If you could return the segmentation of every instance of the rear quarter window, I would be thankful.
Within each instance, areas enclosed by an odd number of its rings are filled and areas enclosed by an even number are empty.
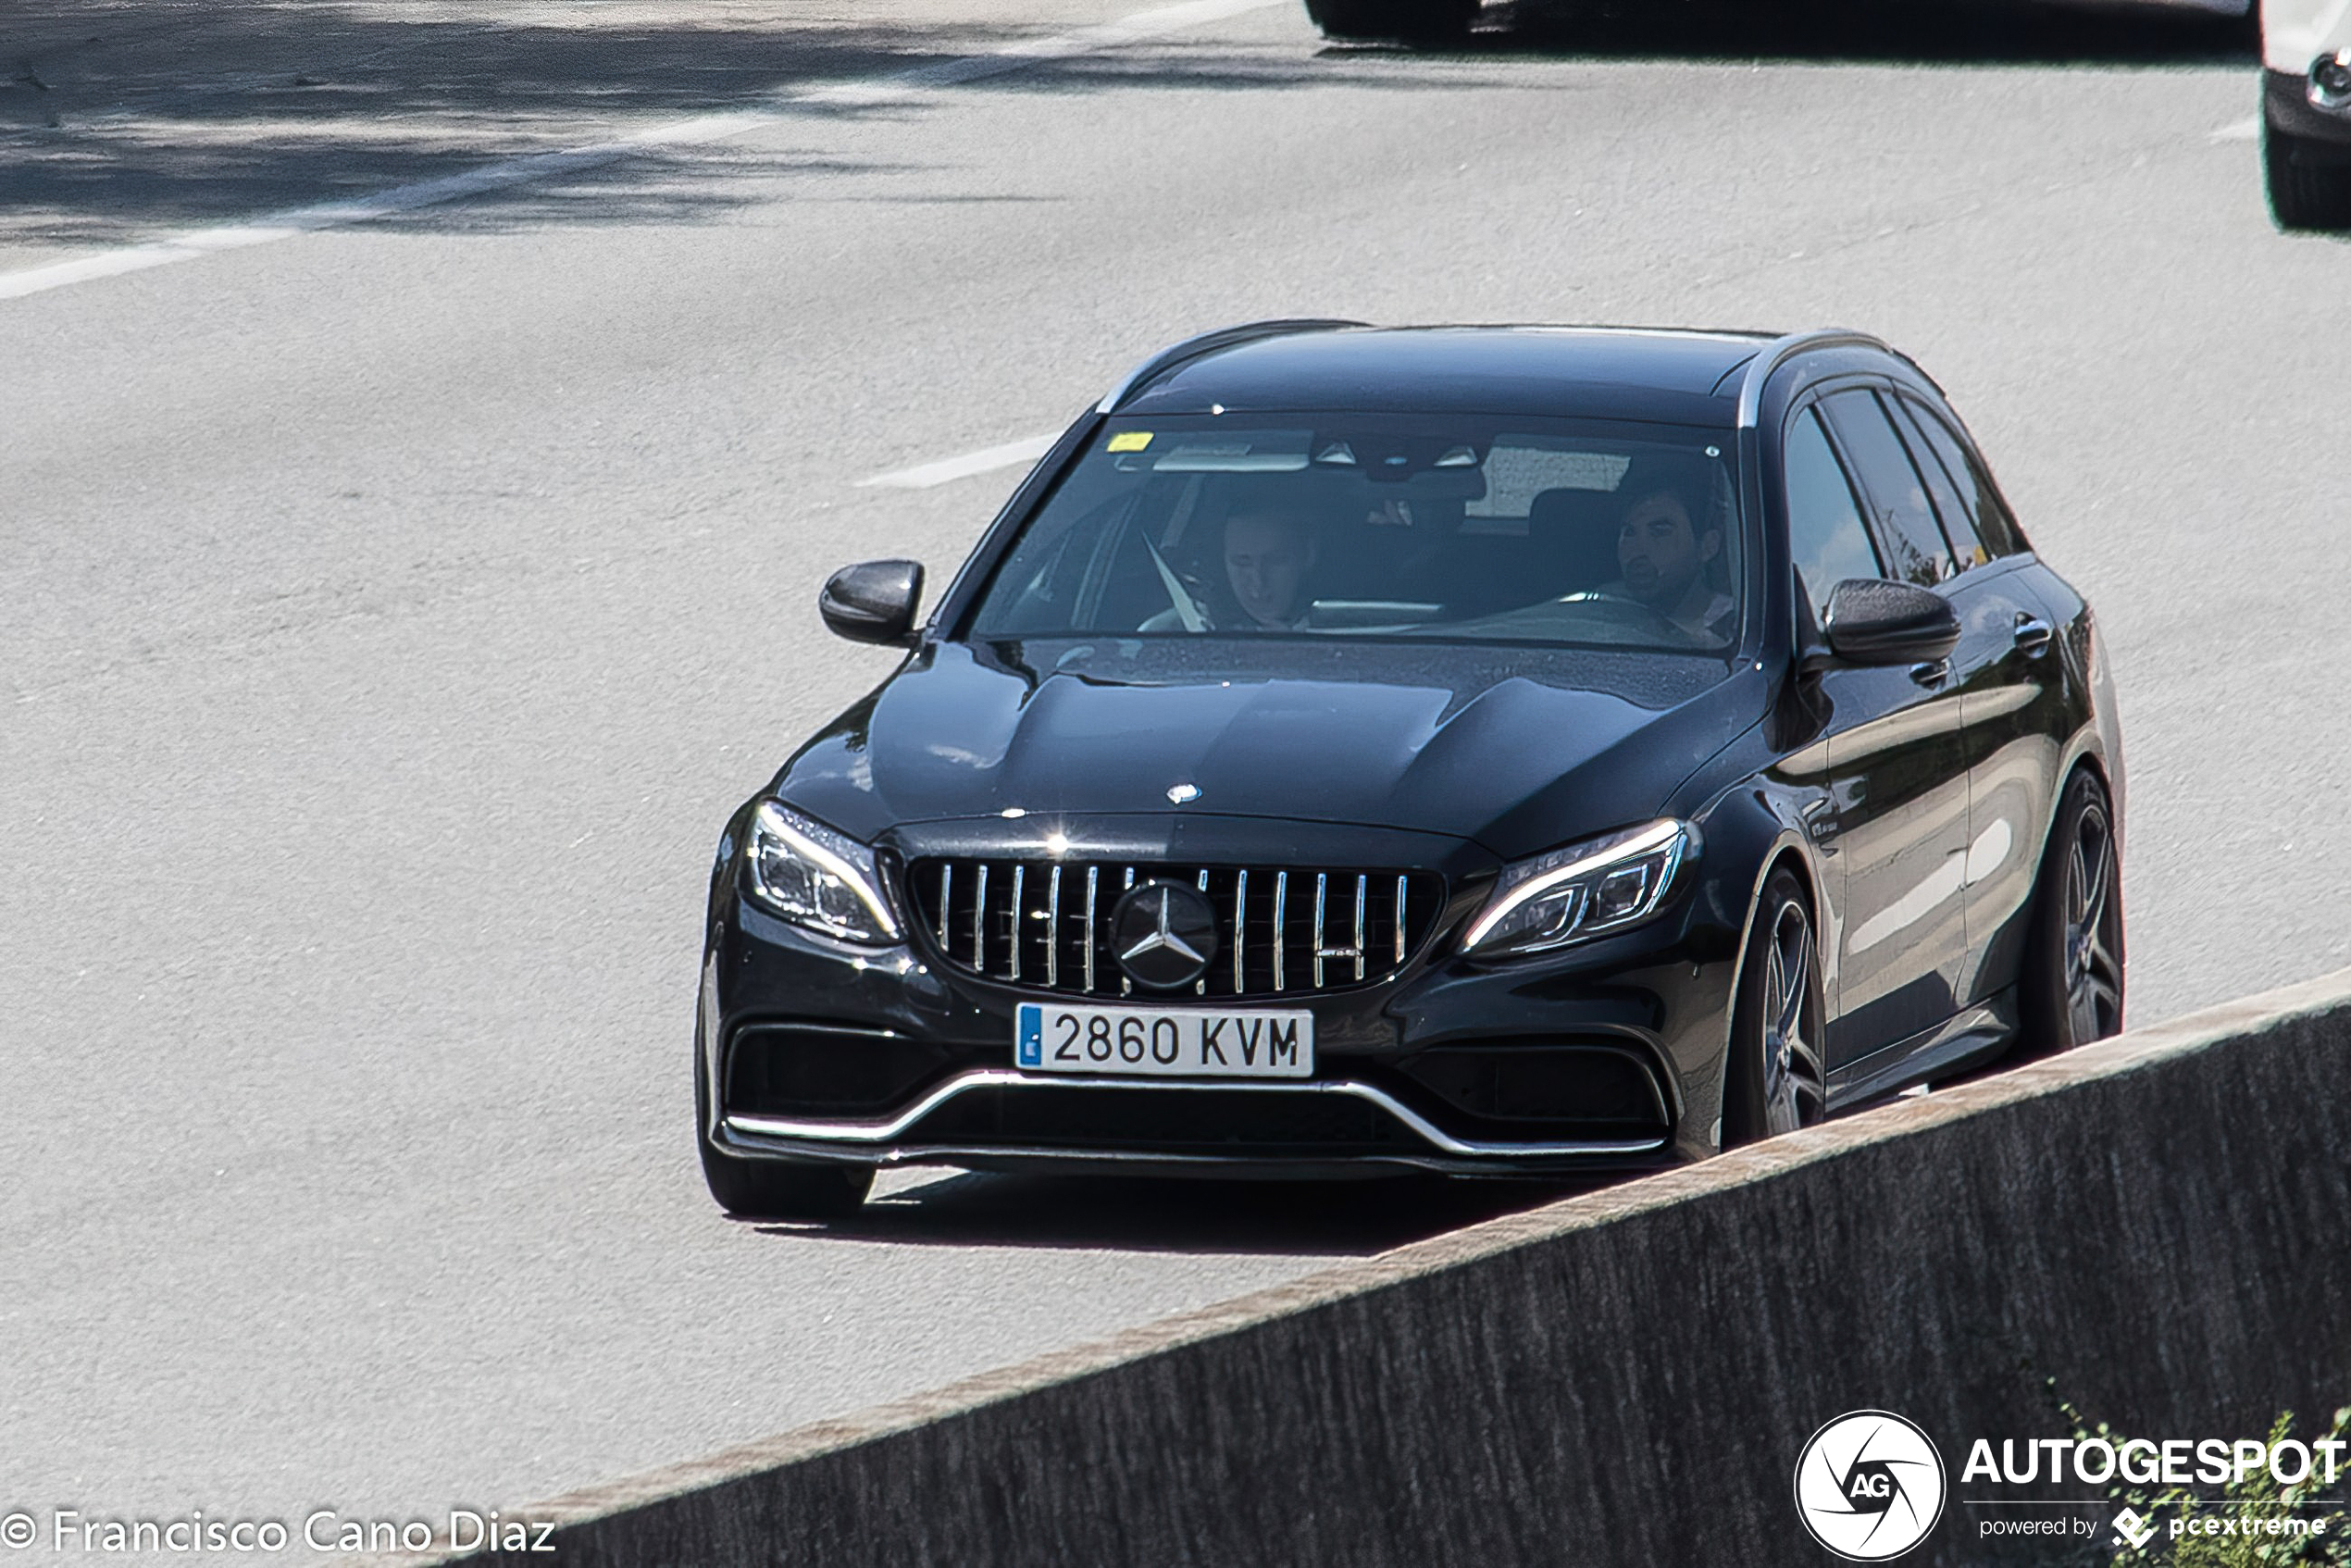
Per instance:
[[[1955,488],[1984,552],[1993,558],[2022,553],[2031,548],[1976,457],[1937,412],[1918,399],[1905,394],[1897,399],[1923,434],[1927,443]]]
[[[1933,587],[1955,574],[1952,551],[1940,527],[1921,478],[1873,392],[1856,390],[1831,393],[1821,404],[1857,471],[1860,487],[1872,501],[1877,540],[1891,577],[1923,587]]]

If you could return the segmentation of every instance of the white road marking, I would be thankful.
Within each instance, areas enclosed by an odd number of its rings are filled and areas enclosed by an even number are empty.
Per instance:
[[[858,481],[860,487],[923,489],[1017,465],[1033,463],[1047,452],[1058,438],[1057,432],[1029,438]]]
[[[2208,133],[2208,141],[2215,143],[2242,141],[2251,141],[2258,139],[2261,128],[2261,118],[2257,115],[2220,127]]]
[[[1011,44],[987,53],[925,66],[866,81],[777,91],[739,109],[705,114],[608,141],[502,160],[460,174],[398,186],[367,196],[286,209],[243,222],[186,229],[150,242],[0,275],[0,299],[9,299],[388,217],[615,163],[649,149],[718,142],[776,122],[791,109],[806,106],[865,106],[917,101],[943,88],[1010,73],[1291,3],[1287,0],[1188,0],[1061,35]]]

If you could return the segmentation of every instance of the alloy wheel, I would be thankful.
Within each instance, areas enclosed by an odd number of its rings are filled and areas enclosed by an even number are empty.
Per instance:
[[[1766,952],[1761,1012],[1762,1027],[1764,1132],[1768,1137],[1821,1121],[1825,1099],[1821,1051],[1822,1032],[1821,1011],[1813,980],[1815,948],[1809,915],[1801,904],[1790,901],[1778,911]]]
[[[2066,873],[2064,968],[2070,1043],[2080,1045],[2118,1033],[2121,1025],[2121,971],[2119,957],[2119,915],[2115,897],[2116,865],[2111,827],[2102,804],[2093,800],[2083,807]]]

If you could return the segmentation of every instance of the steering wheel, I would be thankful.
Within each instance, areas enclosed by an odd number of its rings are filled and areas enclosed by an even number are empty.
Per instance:
[[[1605,591],[1599,589],[1586,589],[1571,596],[1567,603],[1596,603],[1623,607],[1636,612],[1648,626],[1642,629],[1664,633],[1664,641],[1697,647],[1711,646],[1711,641],[1701,634],[1694,633],[1650,604],[1626,594]]]

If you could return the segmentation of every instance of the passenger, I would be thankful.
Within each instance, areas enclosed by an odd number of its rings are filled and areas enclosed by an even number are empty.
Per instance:
[[[1723,547],[1723,529],[1714,509],[1704,498],[1710,488],[1710,476],[1698,469],[1686,474],[1638,464],[1626,475],[1629,502],[1619,526],[1616,548],[1621,577],[1596,591],[1602,595],[1635,600],[1695,636],[1725,641],[1735,628],[1735,603],[1714,585]]]

